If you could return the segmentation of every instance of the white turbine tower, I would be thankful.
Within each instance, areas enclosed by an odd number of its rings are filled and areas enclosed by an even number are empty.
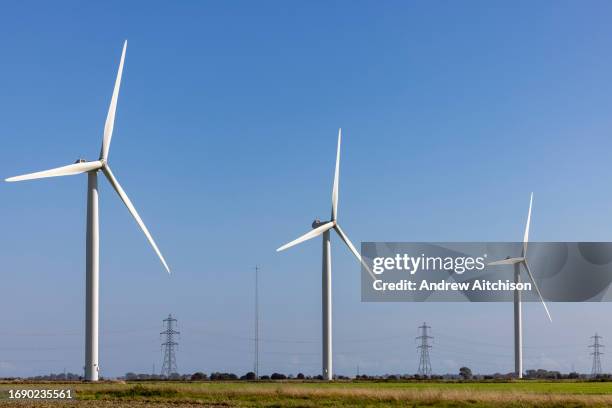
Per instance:
[[[338,138],[336,163],[332,194],[331,220],[324,222],[317,219],[312,224],[313,230],[290,242],[278,248],[277,251],[281,251],[323,234],[322,263],[322,374],[324,379],[329,380],[333,380],[332,353],[332,307],[331,252],[330,230],[333,229],[339,236],[353,254],[364,266],[370,274],[372,274],[369,268],[362,260],[360,254],[339,225],[337,219],[339,176],[339,170],[341,139],[341,129],[339,129]]]
[[[127,44],[125,40],[122,53],[117,76],[105,124],[101,152],[98,160],[89,162],[79,159],[76,163],[61,167],[6,179],[5,181],[10,182],[87,173],[88,177],[87,202],[86,267],[86,330],[85,353],[85,379],[89,381],[97,381],[99,372],[98,357],[98,342],[99,296],[99,232],[97,171],[102,171],[144,233],[146,237],[169,274],[170,270],[150,233],[123,189],[113,174],[107,162],[112,135],[119,92]]]
[[[514,283],[521,283],[521,266],[525,269],[541,301],[549,320],[552,321],[549,311],[528,265],[527,252],[533,197],[533,193],[531,193],[530,203],[525,231],[524,235],[522,252],[520,257],[510,258],[489,263],[488,265],[514,265]],[[514,344],[515,366],[515,373],[518,378],[523,378],[522,348],[522,318],[521,295],[520,290],[514,290]]]

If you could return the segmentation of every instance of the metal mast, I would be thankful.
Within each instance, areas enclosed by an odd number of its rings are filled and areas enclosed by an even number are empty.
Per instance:
[[[85,381],[98,381],[99,377],[99,214],[98,207],[99,201],[97,177],[97,170],[88,172],[87,205],[86,250],[86,295],[85,366]]]
[[[254,367],[255,379],[259,379],[259,305],[258,288],[258,284],[259,266],[255,266],[255,322],[254,353]]]
[[[421,335],[415,338],[421,341],[417,348],[419,351],[420,356],[418,369],[417,373],[422,376],[431,376],[432,370],[430,361],[429,350],[433,347],[429,344],[429,340],[434,338],[428,335],[428,329],[432,329],[424,322],[422,326],[419,326],[421,333]]]
[[[600,347],[601,348],[605,347],[598,341],[603,338],[596,333],[595,335],[590,337],[593,339],[593,344],[588,347],[593,348],[593,352],[589,353],[593,356],[592,371],[591,373],[592,377],[596,377],[602,373],[600,356],[605,353],[600,351]]]
[[[175,354],[175,348],[178,344],[173,337],[181,333],[174,329],[177,319],[173,318],[171,314],[167,318],[163,320],[166,330],[160,333],[161,335],[165,335],[165,340],[162,344],[164,351],[164,355],[162,367],[160,374],[169,377],[174,373],[178,373]]]

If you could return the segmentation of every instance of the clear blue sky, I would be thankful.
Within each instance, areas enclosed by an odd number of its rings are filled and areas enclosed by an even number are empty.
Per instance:
[[[320,373],[320,241],[312,241],[278,255],[274,248],[308,230],[313,218],[329,216],[337,128],[343,127],[339,217],[352,241],[520,240],[531,190],[535,192],[532,240],[611,241],[612,228],[612,5],[608,2],[293,2],[105,2],[94,6],[76,2],[15,2],[4,3],[0,19],[0,107],[1,127],[0,172],[1,178],[74,162],[78,158],[96,159],[123,40],[129,43],[110,159],[114,171],[145,220],[175,274],[168,277],[140,231],[107,183],[101,181],[101,372],[108,377],[160,368],[160,322],[169,312],[177,316],[182,333],[178,357],[180,372],[229,370],[240,374],[252,369],[253,301],[253,265],[261,265],[262,339],[261,372]],[[1,309],[0,330],[0,376],[81,370],[83,364],[85,175],[0,186]],[[512,304],[361,304],[358,266],[339,241],[333,240],[335,365],[338,374],[371,373],[414,373],[418,367],[414,339],[419,324],[426,319],[436,336],[432,357],[434,372],[455,372],[464,364],[479,372],[512,371]],[[587,343],[596,330],[612,342],[609,304],[550,304],[554,323],[548,323],[539,304],[525,305],[525,368],[590,371]],[[603,370],[612,369],[606,356]]]

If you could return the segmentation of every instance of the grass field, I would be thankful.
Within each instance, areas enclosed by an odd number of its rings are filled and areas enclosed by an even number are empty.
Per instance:
[[[612,382],[573,382],[569,381],[549,382],[526,381],[522,382],[473,382],[463,383],[441,382],[336,382],[332,383],[312,382],[235,382],[195,382],[99,383],[95,384],[79,383],[31,383],[27,384],[9,383],[0,383],[0,393],[11,389],[34,388],[38,389],[71,388],[76,394],[76,401],[24,401],[0,400],[0,407],[185,407],[356,407],[474,407],[612,407]]]

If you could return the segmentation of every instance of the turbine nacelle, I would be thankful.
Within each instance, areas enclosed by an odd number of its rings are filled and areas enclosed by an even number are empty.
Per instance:
[[[74,163],[75,164],[93,163],[97,164],[98,168],[89,171],[97,171],[102,169],[107,166],[106,160],[102,159],[91,161],[82,158],[78,158]]]
[[[332,221],[322,221],[319,219],[315,219],[312,223],[311,225],[313,229],[319,228],[321,226],[330,222]]]

